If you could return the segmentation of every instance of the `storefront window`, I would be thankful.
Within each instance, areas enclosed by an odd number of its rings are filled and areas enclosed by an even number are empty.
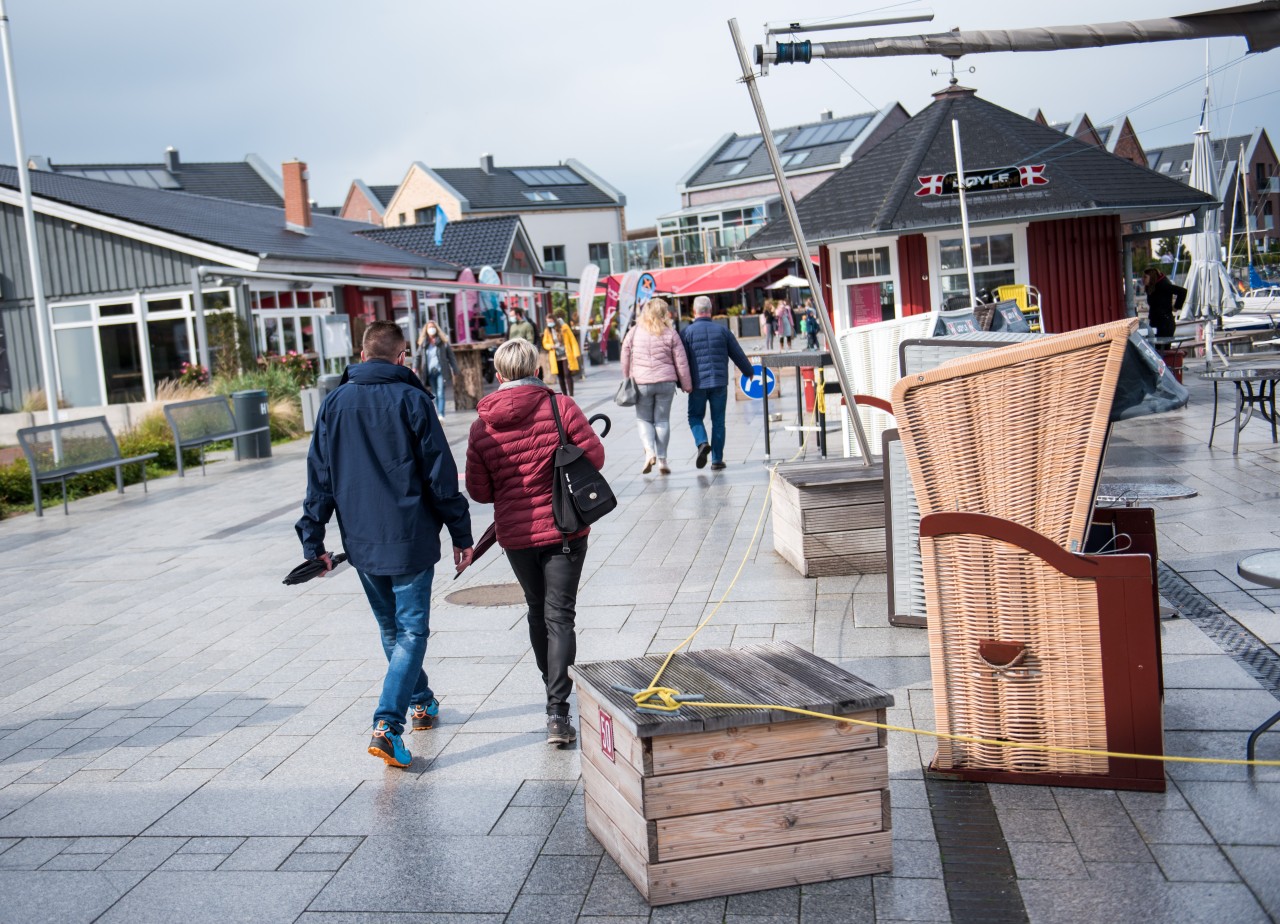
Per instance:
[[[142,355],[137,324],[132,323],[99,325],[99,338],[108,404],[119,404],[144,401],[146,396]]]
[[[55,330],[54,337],[57,359],[60,398],[73,407],[95,407],[103,404],[93,327],[80,327]]]
[[[846,299],[844,326],[850,327],[892,319],[897,315],[889,247],[883,246],[841,252],[839,260],[840,274]]]
[[[1016,257],[1013,233],[971,236],[970,251],[975,286],[980,297],[989,298],[996,288],[1016,281]],[[938,243],[941,271],[940,275],[944,308],[948,299],[968,300],[970,296],[965,268],[963,238],[941,238]]]

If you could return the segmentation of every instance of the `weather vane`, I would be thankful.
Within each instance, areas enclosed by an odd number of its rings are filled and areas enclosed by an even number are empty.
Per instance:
[[[958,85],[957,68],[958,57],[949,57],[950,71],[949,85],[954,86]],[[970,74],[976,74],[976,66],[968,66],[967,69],[962,68],[961,71]],[[935,77],[940,76],[941,71],[935,68],[930,71],[931,76]]]

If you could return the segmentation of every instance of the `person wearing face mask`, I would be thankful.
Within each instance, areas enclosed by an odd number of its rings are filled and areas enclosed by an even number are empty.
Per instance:
[[[443,419],[446,415],[445,408],[445,388],[452,385],[454,375],[459,369],[451,346],[434,321],[428,321],[419,337],[417,355],[415,359],[415,371],[434,397],[438,416]]]

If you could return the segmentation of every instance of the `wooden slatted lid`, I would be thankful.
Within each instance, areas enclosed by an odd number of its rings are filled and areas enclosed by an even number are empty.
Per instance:
[[[700,694],[712,702],[775,704],[841,715],[893,706],[893,696],[789,642],[773,642],[741,648],[703,650],[676,654],[659,683],[685,694]],[[610,711],[615,721],[639,737],[692,733],[732,727],[794,721],[805,717],[772,710],[714,709],[687,703],[679,713],[639,713],[629,695],[611,688],[616,684],[634,688],[647,688],[663,659],[661,655],[626,660],[591,662],[570,667],[571,676],[598,702]]]

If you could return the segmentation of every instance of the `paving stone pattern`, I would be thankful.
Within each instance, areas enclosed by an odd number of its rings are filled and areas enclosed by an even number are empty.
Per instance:
[[[947,922],[957,904],[943,870],[965,870],[964,857],[942,856],[923,773],[935,749],[929,739],[895,733],[889,744],[895,867],[892,875],[808,885],[650,909],[585,828],[577,751],[549,749],[544,742],[542,693],[519,606],[454,606],[443,599],[452,590],[514,580],[497,550],[456,582],[443,563],[437,573],[427,666],[442,703],[440,726],[408,737],[415,759],[407,771],[388,770],[364,751],[385,663],[357,578],[349,569],[295,589],[279,583],[300,556],[292,526],[305,488],[305,442],[276,447],[272,460],[213,463],[208,471],[73,503],[70,518],[56,510],[0,523],[0,922],[296,921],[314,923],[642,922]],[[932,728],[933,706],[925,632],[888,626],[884,575],[802,579],[772,551],[768,522],[752,548],[767,487],[758,404],[730,401],[726,472],[697,471],[681,395],[673,405],[672,475],[645,475],[632,412],[611,405],[619,370],[591,367],[578,401],[615,418],[606,471],[622,502],[592,533],[578,615],[579,659],[618,659],[668,651],[725,598],[695,649],[787,639],[894,693],[890,722]],[[1262,922],[1280,917],[1280,771],[1212,765],[1170,765],[1168,793],[1156,795],[998,785],[976,788],[990,800],[983,829],[1015,872],[1017,900],[1000,914],[1032,921]],[[1116,425],[1105,470],[1108,480],[1180,480],[1200,496],[1157,505],[1162,558],[1200,592],[1265,643],[1280,644],[1280,595],[1237,578],[1234,562],[1254,550],[1280,546],[1280,452],[1257,422],[1244,431],[1240,456],[1206,446],[1209,392],[1197,385],[1188,410]],[[1191,620],[1162,622],[1168,750],[1195,756],[1242,756],[1246,732],[1276,708],[1276,700]],[[456,413],[443,424],[460,459],[473,413]],[[774,424],[774,458],[794,452],[797,437]],[[1280,759],[1280,731],[1263,738],[1258,756]],[[490,508],[476,507],[476,535],[490,520]]]

